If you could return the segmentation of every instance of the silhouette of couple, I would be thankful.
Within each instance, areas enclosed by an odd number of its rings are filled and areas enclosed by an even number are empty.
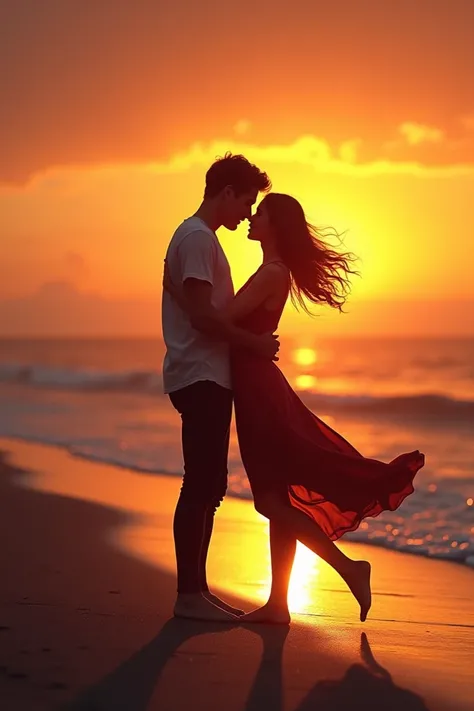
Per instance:
[[[181,416],[184,477],[174,519],[174,535],[177,565],[177,598],[173,614],[178,617],[235,623],[235,615],[247,622],[287,624],[291,621],[286,594],[298,539],[327,562],[342,576],[359,604],[361,621],[365,620],[371,605],[370,563],[350,559],[333,543],[345,533],[356,529],[364,519],[398,507],[413,490],[413,479],[424,463],[424,455],[417,451],[401,455],[389,463],[363,457],[351,444],[312,413],[296,395],[275,362],[279,348],[277,326],[289,295],[295,307],[308,311],[307,303],[342,309],[348,291],[353,255],[334,250],[325,242],[326,232],[308,224],[300,203],[288,195],[272,193],[269,177],[243,156],[227,154],[212,165],[207,171],[204,198],[198,210],[178,226],[167,249],[163,282],[162,325],[166,351],[163,368],[164,390]],[[242,460],[252,489],[256,510],[269,519],[272,583],[269,599],[264,606],[247,614],[228,605],[210,592],[206,576],[206,562],[216,509],[226,494],[229,436],[233,405]],[[234,231],[243,219],[250,222],[248,238],[260,242],[263,255],[262,264],[235,296],[229,265],[215,232],[222,226]],[[253,215],[252,208],[260,192],[266,194]]]

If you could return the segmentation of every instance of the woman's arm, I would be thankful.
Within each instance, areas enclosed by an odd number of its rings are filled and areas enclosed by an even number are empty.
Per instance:
[[[288,272],[278,265],[270,264],[260,270],[255,276],[245,290],[238,294],[226,308],[219,312],[224,319],[234,322],[243,318],[276,294],[281,293],[282,299],[288,286]],[[163,288],[169,292],[172,297],[184,311],[189,312],[189,303],[184,294],[183,290],[172,283],[169,274],[168,267],[165,260],[165,267],[163,279]]]
[[[166,262],[163,277],[163,287],[189,316],[193,327],[211,337],[224,338],[232,344],[241,347],[247,348],[261,356],[278,361],[277,354],[279,347],[278,337],[270,334],[256,335],[233,325],[232,321],[222,311],[218,312],[212,307],[211,302],[212,284],[193,278],[188,278],[182,288],[177,287],[171,280]]]
[[[246,288],[234,298],[232,302],[223,310],[223,315],[234,322],[239,320],[251,313],[258,307],[266,302],[272,297],[280,295],[282,300],[287,292],[289,281],[288,272],[285,267],[274,264],[269,264],[261,268]]]

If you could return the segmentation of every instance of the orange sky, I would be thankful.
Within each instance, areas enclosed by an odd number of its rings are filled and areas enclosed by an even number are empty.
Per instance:
[[[316,323],[286,315],[287,328],[317,328],[333,333],[474,333],[473,307],[474,217],[471,208],[474,185],[474,4],[469,0],[400,0],[393,4],[373,0],[313,2],[273,3],[175,2],[171,5],[143,0],[41,0],[3,1],[0,25],[0,100],[2,108],[0,139],[0,331],[106,332],[111,328],[136,333],[136,309],[141,310],[141,332],[156,332],[162,254],[176,224],[199,205],[206,169],[215,156],[229,150],[243,152],[270,174],[275,188],[300,198],[313,222],[347,230],[346,246],[360,256],[361,279],[355,281],[349,315],[341,319],[326,313]],[[246,228],[232,234],[222,230],[220,234],[239,287],[259,261],[258,247],[245,241]]]

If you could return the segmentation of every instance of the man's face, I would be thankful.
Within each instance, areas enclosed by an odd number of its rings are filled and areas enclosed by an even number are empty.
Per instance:
[[[246,193],[236,196],[232,187],[228,186],[223,192],[221,207],[221,220],[223,225],[228,229],[232,231],[236,230],[239,224],[245,219],[250,220],[252,207],[255,203],[258,195],[258,190],[254,189]]]

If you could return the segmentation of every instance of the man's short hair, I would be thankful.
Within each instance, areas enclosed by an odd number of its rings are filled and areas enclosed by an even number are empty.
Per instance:
[[[271,182],[267,174],[261,171],[257,166],[252,164],[242,155],[232,155],[229,151],[224,157],[216,160],[206,173],[206,183],[204,197],[209,198],[216,197],[226,186],[231,186],[237,196],[251,191],[255,189],[261,192],[268,192],[271,188]]]

